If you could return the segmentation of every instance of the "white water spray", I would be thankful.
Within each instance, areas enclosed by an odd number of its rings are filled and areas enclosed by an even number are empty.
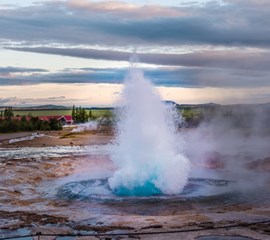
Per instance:
[[[131,67],[129,74],[125,82],[123,93],[123,99],[125,106],[122,111],[118,125],[118,132],[112,158],[118,169],[109,180],[109,184],[114,193],[120,195],[147,196],[159,194],[177,194],[182,191],[187,182],[190,167],[188,159],[181,153],[181,146],[179,149],[179,139],[176,134],[172,111],[166,106],[162,102],[158,94],[148,80],[144,77],[143,72],[135,67]]]

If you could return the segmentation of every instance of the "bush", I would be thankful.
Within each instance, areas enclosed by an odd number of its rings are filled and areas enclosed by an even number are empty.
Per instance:
[[[28,131],[41,131],[58,130],[62,130],[62,127],[56,119],[52,119],[49,121],[45,121],[41,120],[37,117],[32,117],[28,120],[24,115],[20,120],[16,118],[7,117],[2,119],[0,119],[0,132],[5,133],[9,132]]]

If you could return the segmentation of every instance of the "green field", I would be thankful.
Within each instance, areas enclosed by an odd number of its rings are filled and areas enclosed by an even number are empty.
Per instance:
[[[28,109],[26,110],[13,110],[14,114],[14,116],[25,116],[30,115],[35,117],[42,116],[54,116],[71,115],[72,111],[72,109],[41,109],[43,110],[37,109]],[[184,118],[187,119],[195,117],[200,114],[201,111],[196,109],[185,109],[181,111]],[[101,116],[110,115],[112,112],[112,110],[104,109],[93,109],[91,110],[93,118],[103,117]],[[89,110],[85,110],[87,111],[87,114],[89,114]]]
[[[195,118],[200,116],[201,115],[203,111],[202,110],[193,108],[194,109],[190,108],[191,109],[188,108],[180,110],[181,113],[185,120],[186,119],[191,119],[195,117]]]
[[[30,109],[26,110],[13,110],[15,116],[19,115],[20,116],[25,116],[30,115],[35,117],[40,116],[58,116],[67,115],[71,115],[72,111],[71,109],[57,109],[41,110]],[[111,113],[111,110],[103,109],[94,109],[92,110],[91,110],[93,118],[94,117],[100,117]],[[89,110],[86,110],[88,114],[89,114]]]

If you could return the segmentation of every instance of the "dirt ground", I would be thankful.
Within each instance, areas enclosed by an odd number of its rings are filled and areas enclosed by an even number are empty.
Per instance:
[[[107,154],[80,156],[40,158],[0,159],[0,237],[41,233],[46,234],[75,234],[79,232],[85,234],[108,234],[108,236],[80,237],[73,237],[65,239],[125,239],[129,238],[142,239],[199,239],[203,236],[243,236],[252,239],[270,239],[270,222],[249,224],[253,222],[262,222],[270,220],[270,199],[259,204],[245,203],[230,203],[225,205],[213,204],[204,201],[156,202],[132,202],[105,203],[86,201],[61,199],[51,196],[45,189],[54,185],[59,180],[77,173],[81,174],[86,172],[91,175],[100,170],[114,171],[115,167]],[[26,133],[0,135],[0,148],[46,147],[51,146],[69,146],[104,145],[113,140],[113,133],[107,129],[77,133],[73,133],[68,128],[58,132],[43,132],[44,136],[31,140],[9,143],[10,139],[24,137],[32,134]],[[263,169],[270,172],[270,160],[264,159],[264,161],[255,161],[247,166],[259,172]],[[55,236],[41,236],[41,239],[56,239]],[[154,235],[145,235],[138,233],[160,232]],[[113,236],[109,234],[128,233],[123,236]],[[167,231],[172,233],[160,234]]]
[[[113,134],[111,130],[105,128],[101,130],[96,130],[80,132],[71,132],[72,128],[65,128],[61,131],[38,132],[33,134],[45,134],[43,137],[38,137],[31,141],[21,141],[10,143],[8,142],[12,139],[27,137],[32,135],[33,133],[29,132],[18,133],[14,133],[0,134],[0,147],[5,148],[28,147],[34,147],[57,146],[70,146],[74,145],[76,146],[89,145],[93,144],[96,145],[103,144],[107,144],[112,138]]]

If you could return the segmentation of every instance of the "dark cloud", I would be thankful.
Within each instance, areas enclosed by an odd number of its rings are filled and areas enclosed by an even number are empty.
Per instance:
[[[47,70],[38,68],[27,68],[11,67],[0,67],[0,74],[18,73],[29,73],[34,72],[32,73],[37,72],[47,72]]]
[[[38,53],[53,54],[58,55],[75,57],[82,58],[94,59],[103,60],[110,60],[125,61],[129,61],[131,54],[132,53],[116,51],[104,50],[89,49],[61,48],[38,47],[33,48],[29,47],[20,47],[22,48],[14,47],[8,47],[10,48],[6,48],[6,49],[18,51],[33,52]]]
[[[151,79],[156,85],[163,86],[196,87],[227,87],[246,88],[269,87],[270,71],[270,53],[268,48],[270,44],[270,2],[265,0],[258,1],[252,0],[227,0],[225,6],[212,3],[201,7],[194,7],[188,6],[180,7],[142,6],[129,5],[124,3],[110,1],[99,3],[91,1],[77,1],[56,1],[25,7],[6,9],[0,9],[0,23],[2,48],[12,49],[16,51],[24,51],[100,60],[128,61],[131,53],[122,51],[88,49],[75,47],[81,44],[103,47],[107,49],[117,49],[117,45],[124,49],[145,47],[153,51],[149,53],[138,53],[141,62],[166,66],[158,69],[145,69],[145,75]],[[122,83],[128,69],[66,69],[61,72],[51,73],[41,69],[9,68],[0,68],[0,85],[12,85],[50,83]],[[217,44],[221,50],[204,50],[181,54],[169,54],[165,52],[157,54],[152,53],[155,48],[166,49],[166,47],[183,47],[183,43],[201,49],[217,49]],[[62,48],[52,47],[60,44]],[[17,42],[16,48],[13,41]]]
[[[265,47],[270,45],[270,17],[268,5],[265,1],[258,1],[265,4],[259,4],[254,1],[234,1],[230,0],[228,4],[223,5],[211,4],[204,7],[159,7],[158,10],[153,6],[144,7],[129,6],[126,4],[119,2],[111,8],[107,6],[113,3],[109,1],[98,5],[90,2],[82,1],[81,5],[73,1],[61,1],[46,3],[34,6],[16,9],[0,10],[0,20],[1,38],[19,41],[28,41],[37,42],[40,44],[57,43],[76,44],[96,44],[110,46],[127,46],[141,44],[151,46],[152,44],[165,45],[199,44],[210,45],[242,46]]]
[[[247,88],[270,87],[270,72],[265,71],[261,72],[252,72],[248,70],[233,70],[221,71],[218,69],[190,68],[173,68],[161,67],[163,68],[151,69],[143,68],[145,76],[157,86],[177,87],[198,88],[210,87],[235,88]],[[33,76],[9,77],[0,77],[0,85],[22,85],[29,84],[52,83],[102,83],[117,84],[122,83],[128,75],[128,69],[124,68],[120,69],[110,68],[101,69],[97,68],[83,68],[81,69],[67,70],[63,72],[41,74]]]
[[[172,66],[199,67],[211,68],[234,69],[265,71],[269,71],[270,59],[270,52],[251,51],[231,50],[224,50],[222,51],[205,51],[182,54],[172,54],[138,53],[138,55],[140,62],[152,64]],[[91,59],[123,61],[129,61],[130,57],[133,53],[118,51],[87,49],[61,48],[38,47],[34,48],[27,47],[21,48],[15,47],[17,48],[6,48],[11,50],[41,53],[51,54],[74,57]]]

